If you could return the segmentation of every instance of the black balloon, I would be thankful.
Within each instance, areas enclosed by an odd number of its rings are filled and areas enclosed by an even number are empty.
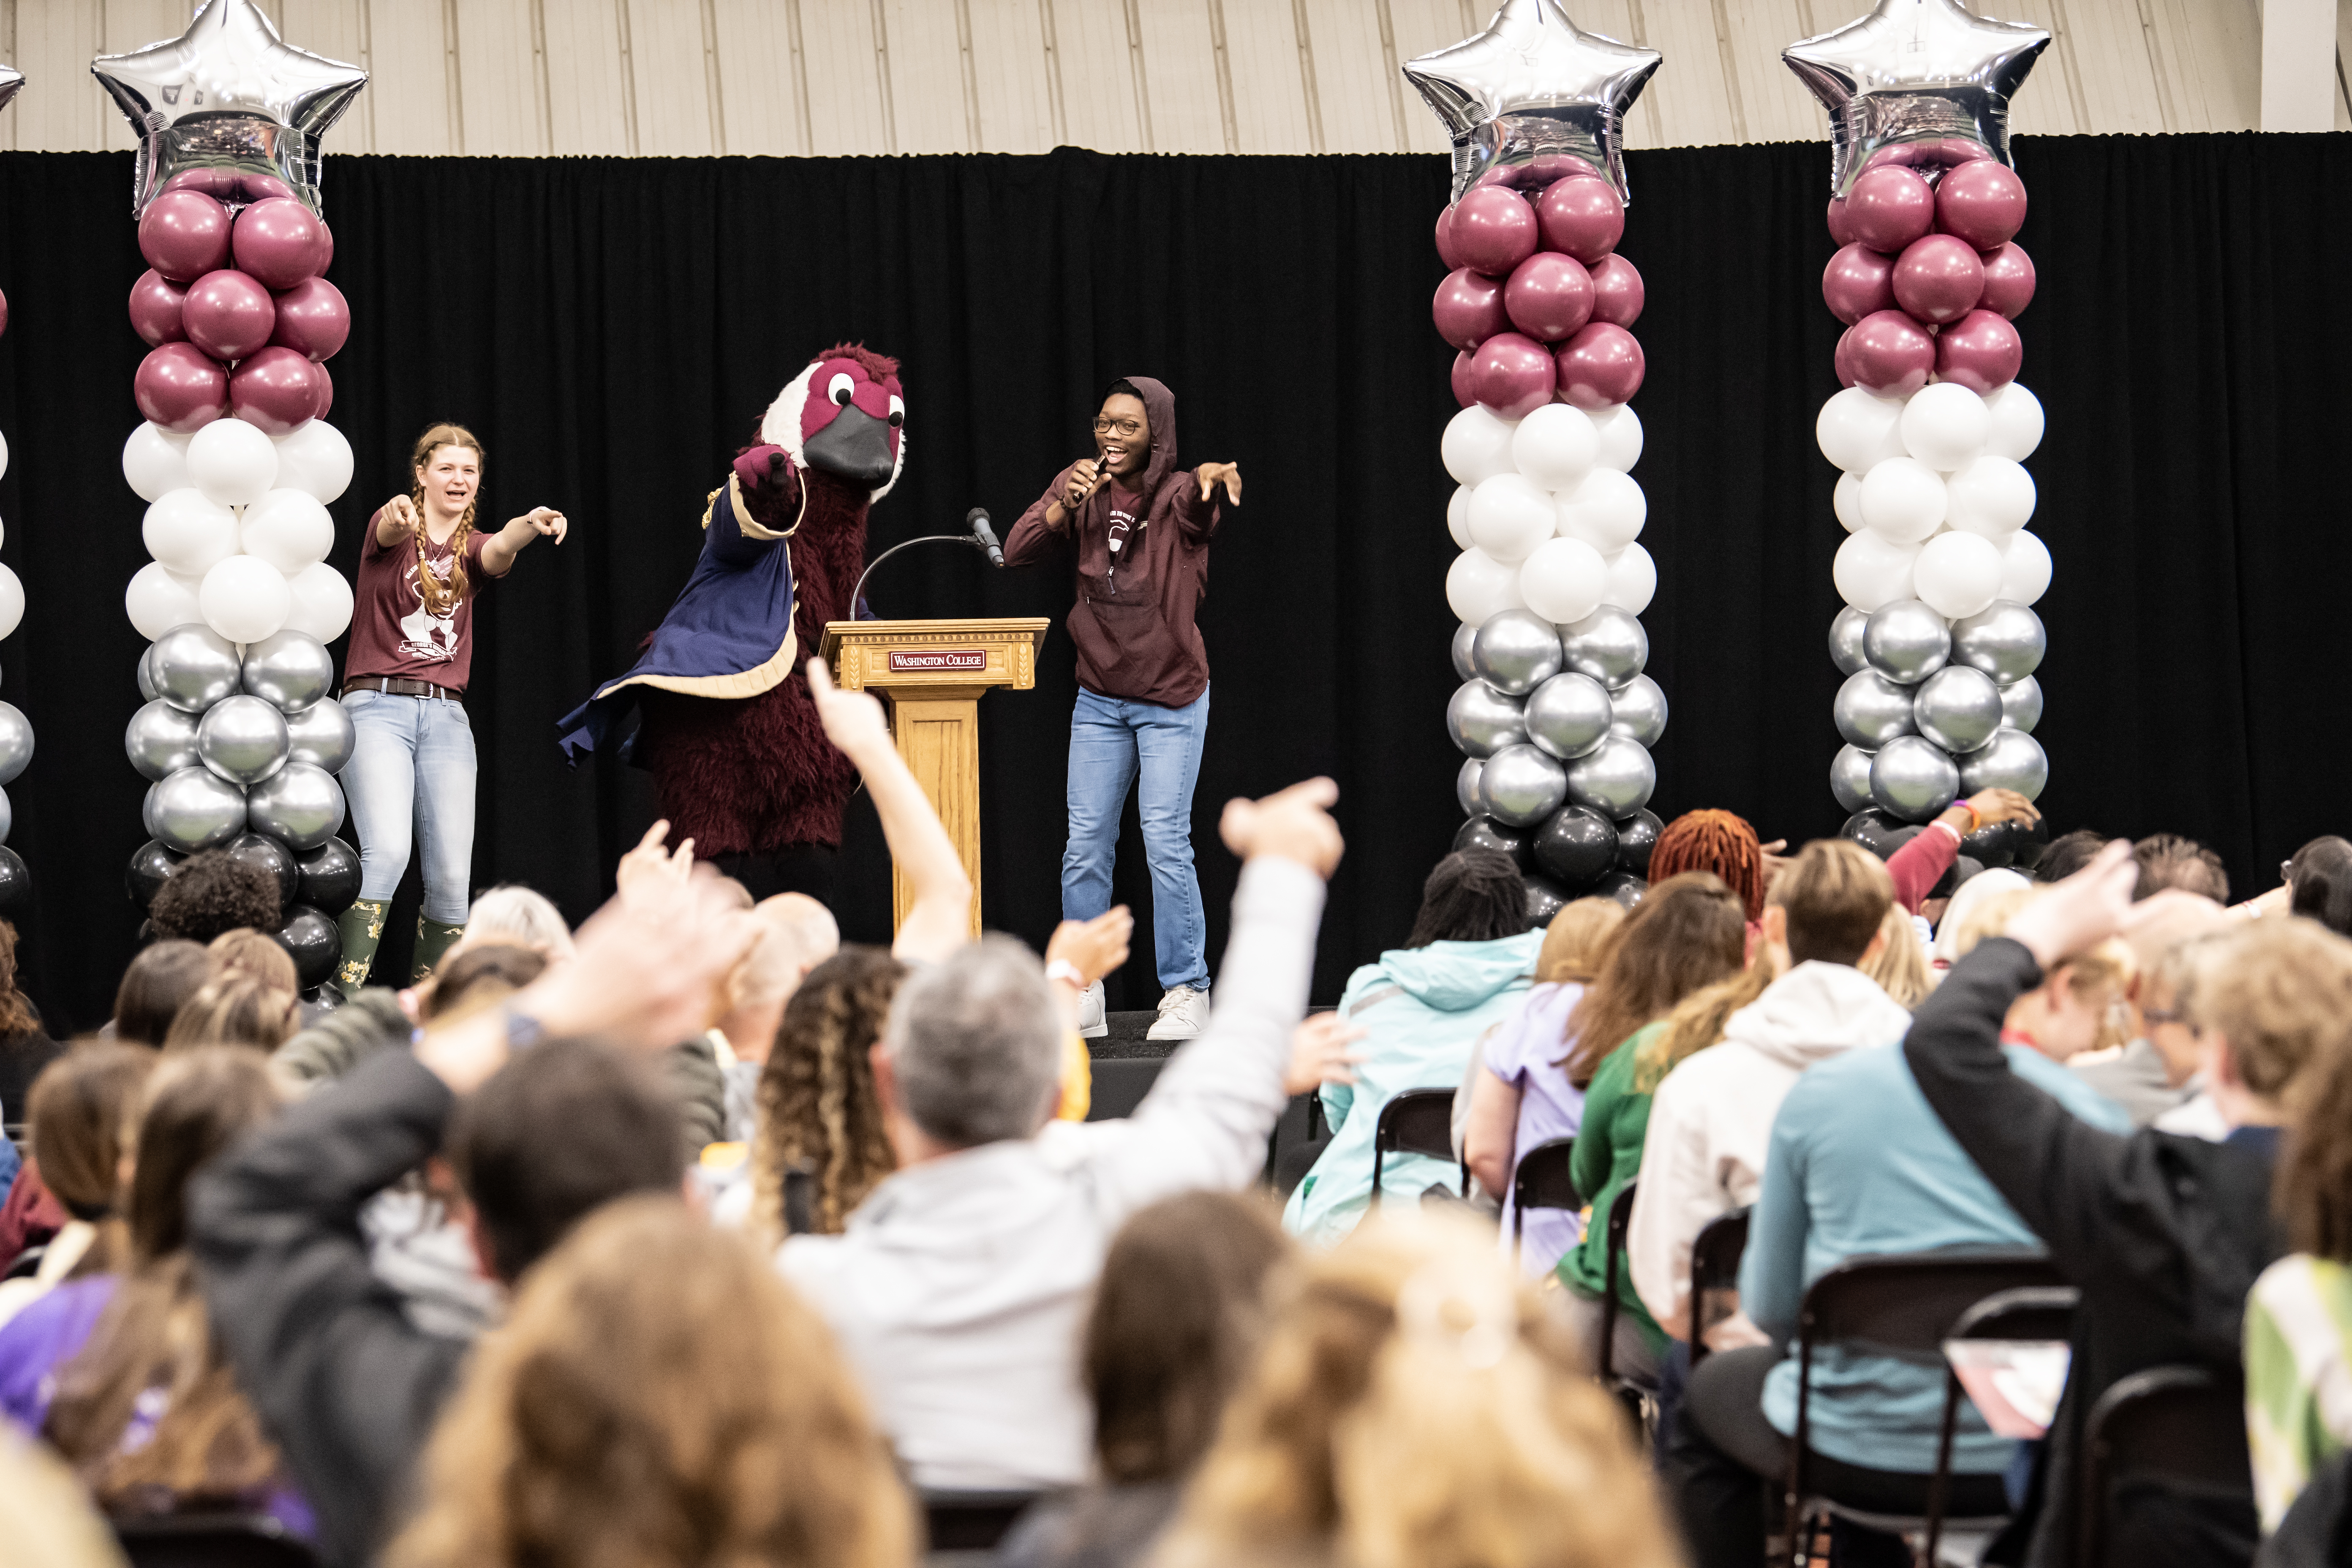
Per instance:
[[[126,869],[125,879],[126,890],[131,900],[143,910],[147,908],[164,880],[187,856],[166,848],[158,841],[151,839],[135,851]]]
[[[301,994],[304,1003],[322,1011],[332,1011],[344,1005],[346,1000],[341,991],[332,984],[322,984],[304,990]]]
[[[2008,867],[2015,858],[2019,837],[2019,823],[2002,822],[1984,826],[1965,837],[1958,851],[1988,868]]]
[[[1648,884],[1644,879],[1622,870],[1607,873],[1591,890],[1591,896],[1610,898],[1629,910],[1638,905],[1646,891]]]
[[[1889,858],[1924,828],[1924,825],[1906,823],[1873,806],[1854,813],[1841,828],[1841,835],[1857,843],[1884,860]]]
[[[1530,874],[1525,877],[1528,917],[1531,927],[1546,926],[1564,906],[1568,899],[1566,891],[1549,879],[1539,875]]]
[[[1535,862],[1541,871],[1570,889],[1585,889],[1613,867],[1618,850],[1618,832],[1605,816],[1584,807],[1570,805],[1559,809],[1535,832],[1530,847]]]
[[[320,984],[332,974],[340,955],[340,935],[336,923],[316,909],[298,904],[289,910],[278,937],[294,959],[299,984],[306,988]]]
[[[232,859],[260,868],[275,878],[281,910],[297,899],[301,875],[294,854],[284,843],[263,834],[247,831],[233,838],[222,847]]]
[[[330,838],[327,842],[299,857],[299,900],[331,917],[341,915],[358,897],[361,886],[361,868],[358,855],[341,838]]]
[[[1958,855],[1927,897],[1930,899],[1949,899],[1960,886],[1987,868],[1980,861],[1965,855]]]
[[[1664,825],[1657,815],[1645,809],[1615,826],[1619,844],[1618,865],[1620,868],[1641,879],[1647,877],[1652,854]]]
[[[2016,867],[2030,871],[2036,868],[2051,840],[2051,832],[2046,816],[2038,818],[2030,824],[2019,824],[2013,826],[2012,852]]]
[[[0,915],[19,916],[28,909],[31,897],[31,880],[28,868],[16,851],[0,846]]]
[[[1469,818],[1455,834],[1452,847],[1455,850],[1482,848],[1498,851],[1508,856],[1524,870],[1528,861],[1528,835],[1524,831],[1508,828],[1484,816]]]

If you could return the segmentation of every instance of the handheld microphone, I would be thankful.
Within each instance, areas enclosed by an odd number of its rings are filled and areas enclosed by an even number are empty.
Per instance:
[[[969,511],[965,520],[969,530],[983,549],[993,566],[1003,568],[1005,564],[1000,543],[992,528],[990,516],[984,508],[975,507]]]

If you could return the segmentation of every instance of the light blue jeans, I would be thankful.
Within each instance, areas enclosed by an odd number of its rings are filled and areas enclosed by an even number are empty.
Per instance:
[[[1205,920],[1191,841],[1192,805],[1210,710],[1209,690],[1181,709],[1106,697],[1080,688],[1073,715],[1067,773],[1068,840],[1062,868],[1063,918],[1089,921],[1108,910],[1121,815],[1128,794],[1140,777],[1139,815],[1153,891],[1152,919],[1158,978],[1164,988],[1184,985],[1205,991],[1211,984],[1205,956]]]
[[[422,841],[423,918],[444,925],[463,925],[470,907],[470,862],[476,808],[477,759],[468,716],[460,701],[361,689],[342,697],[356,734],[352,760],[339,775],[361,843],[362,900],[387,901],[393,898],[410,861],[413,831]]]

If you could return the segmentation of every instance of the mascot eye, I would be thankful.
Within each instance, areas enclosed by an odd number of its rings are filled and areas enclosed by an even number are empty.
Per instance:
[[[851,402],[854,386],[852,377],[846,374],[837,372],[829,381],[827,397],[837,405],[846,405]]]
[[[887,417],[887,424],[894,428],[902,426],[905,419],[905,413],[903,400],[894,395],[889,401],[889,412]]]

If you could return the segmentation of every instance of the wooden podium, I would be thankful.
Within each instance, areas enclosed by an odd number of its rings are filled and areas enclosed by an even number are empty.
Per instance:
[[[971,926],[975,937],[981,932],[981,890],[978,709],[980,698],[992,687],[1030,689],[1034,684],[1035,658],[1051,622],[1043,616],[996,618],[835,621],[826,623],[820,652],[841,688],[873,690],[887,701],[898,751],[931,802],[963,863],[972,887]],[[912,901],[907,877],[894,864],[894,928],[904,921]]]

